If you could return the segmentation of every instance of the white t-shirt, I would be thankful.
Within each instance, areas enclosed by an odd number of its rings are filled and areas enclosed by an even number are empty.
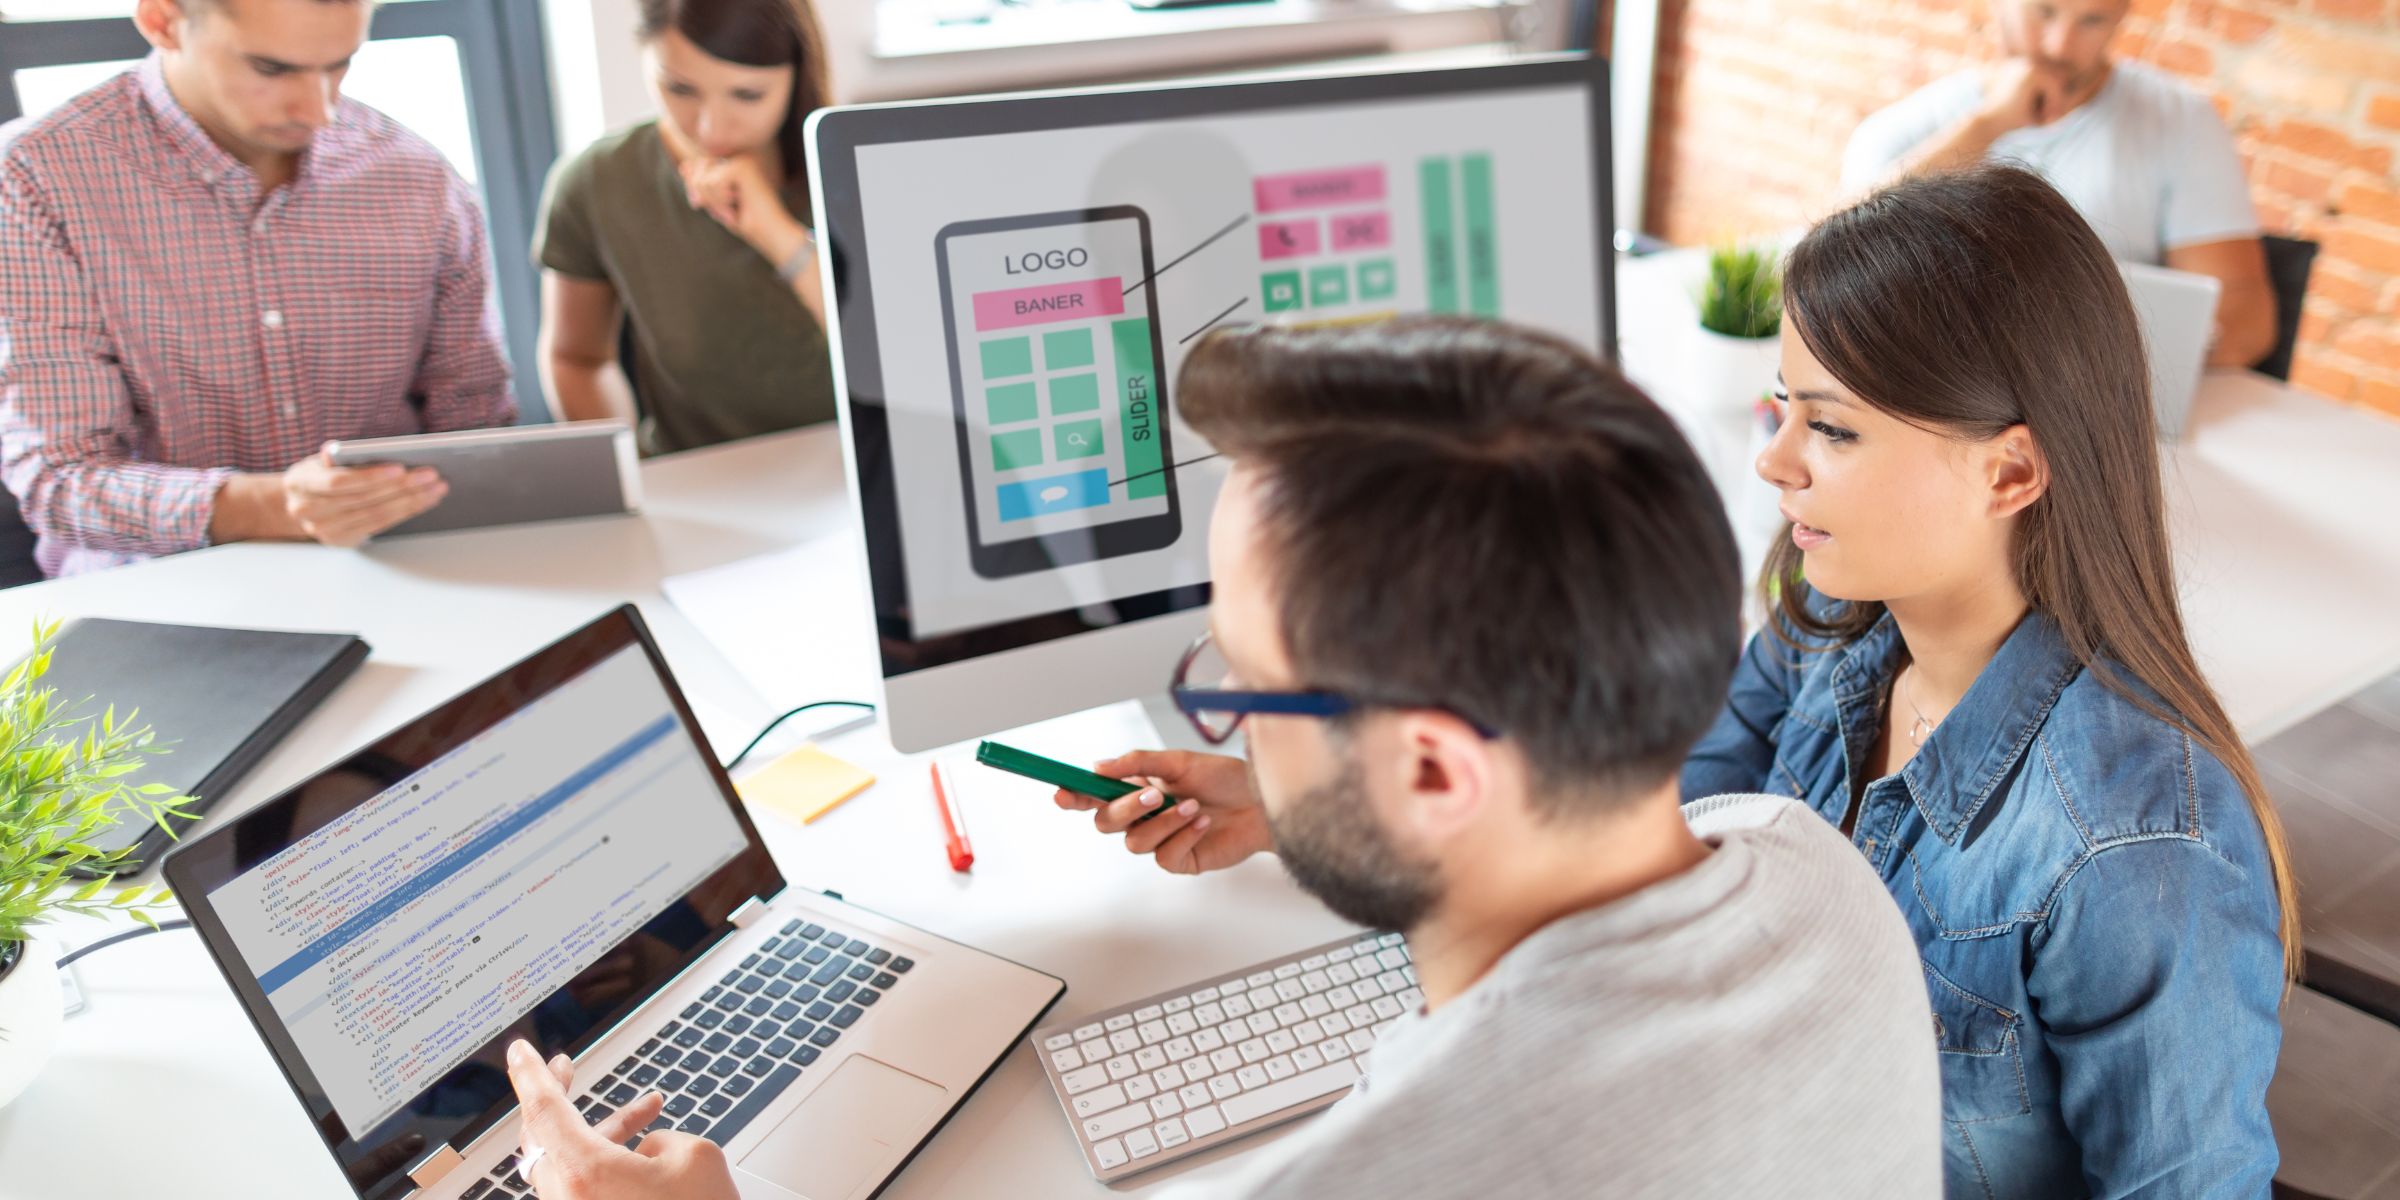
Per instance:
[[[2081,212],[2116,259],[2159,265],[2167,249],[2259,235],[2259,223],[2230,133],[2205,96],[2143,63],[2119,62],[2097,95],[2053,124],[2010,131],[1992,144],[1990,159],[2016,161],[2046,178]],[[1984,100],[1983,72],[1973,68],[1943,78],[1867,118],[1853,134],[1844,158],[1843,183],[1853,193],[1881,181],[1896,162],[1928,139],[1974,112]]]

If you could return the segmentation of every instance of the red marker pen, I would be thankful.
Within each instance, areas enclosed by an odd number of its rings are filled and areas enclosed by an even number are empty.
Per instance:
[[[947,856],[954,871],[964,873],[970,870],[974,860],[973,852],[968,842],[963,814],[956,804],[954,794],[947,784],[946,775],[939,761],[929,764],[934,791],[945,834]]]

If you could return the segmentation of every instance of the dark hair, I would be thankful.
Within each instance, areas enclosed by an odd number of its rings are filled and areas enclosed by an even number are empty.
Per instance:
[[[673,28],[702,51],[721,60],[751,67],[793,66],[794,81],[789,104],[777,138],[787,182],[806,179],[806,147],[803,129],[807,116],[831,102],[823,34],[811,0],[640,0],[638,35],[646,42]]]
[[[2145,355],[2134,309],[2117,267],[2084,219],[2043,179],[2018,167],[1987,165],[1903,179],[1823,221],[1792,250],[1785,277],[1785,311],[1813,357],[1867,403],[1904,421],[1964,439],[1983,440],[2022,424],[2040,448],[2050,470],[2046,494],[2019,516],[2011,548],[2016,582],[2029,603],[2055,621],[2081,666],[2131,702],[2189,735],[2222,762],[2245,792],[2264,834],[2279,901],[2287,972],[2301,966],[2299,921],[2286,836],[2253,762],[2189,649],[2173,573]],[[1787,536],[1770,550],[1763,581],[1785,627],[1841,646],[1880,620],[1883,604],[1851,601],[1812,614],[1800,574],[1801,557]]]
[[[1728,521],[1703,467],[1670,418],[1615,369],[1563,340],[1517,327],[1453,317],[1409,317],[1371,325],[1301,329],[1259,327],[1212,334],[1185,358],[1176,392],[1186,423],[1224,453],[1263,473],[1262,522],[1280,598],[1283,637],[1304,686],[1446,706],[1517,741],[1534,773],[1542,812],[1569,815],[1670,778],[1723,704],[1740,644],[1741,571]]]

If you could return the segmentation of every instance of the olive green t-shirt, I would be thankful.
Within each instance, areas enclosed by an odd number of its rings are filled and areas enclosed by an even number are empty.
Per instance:
[[[534,244],[537,264],[566,276],[610,283],[625,310],[632,361],[623,365],[637,395],[640,446],[646,454],[668,453],[832,419],[835,407],[826,334],[769,262],[746,242],[688,203],[679,172],[654,123],[644,123],[600,139],[551,171]],[[808,222],[806,196],[786,190],[785,202],[795,217]]]

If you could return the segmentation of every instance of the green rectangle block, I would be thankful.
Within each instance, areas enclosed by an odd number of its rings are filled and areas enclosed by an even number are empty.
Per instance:
[[[994,470],[1003,472],[1038,466],[1044,461],[1040,428],[1029,428],[994,435],[991,440]]]
[[[1044,370],[1052,372],[1094,365],[1094,356],[1092,330],[1087,327],[1048,332],[1044,337]]]
[[[1491,156],[1487,154],[1465,155],[1461,168],[1464,187],[1465,229],[1464,249],[1470,311],[1479,316],[1497,318],[1500,314],[1495,196]]]
[[[1154,498],[1166,494],[1167,481],[1163,471],[1163,389],[1154,371],[1150,321],[1136,318],[1112,322],[1111,331],[1120,406],[1120,427],[1129,499]]]
[[[1420,200],[1423,212],[1424,246],[1426,260],[1427,308],[1431,313],[1459,312],[1459,303],[1453,207],[1452,162],[1446,157],[1429,157],[1420,162]]]
[[[1039,417],[1038,398],[1035,383],[1027,382],[990,387],[986,390],[988,422],[997,425],[1033,420]]]
[[[1361,301],[1388,299],[1396,293],[1396,280],[1393,262],[1389,259],[1374,259],[1360,262],[1357,266],[1358,296]]]
[[[1055,378],[1049,379],[1050,409],[1052,416],[1096,411],[1100,404],[1097,375],[1085,373]]]
[[[1342,263],[1312,268],[1309,272],[1309,302],[1312,307],[1323,307],[1348,303],[1350,298],[1348,270]]]
[[[1033,370],[1030,337],[1017,337],[987,341],[980,344],[981,374],[986,379],[1011,377],[1030,374]]]
[[[1054,428],[1054,450],[1056,458],[1062,461],[1100,456],[1105,450],[1102,424],[1098,419],[1059,423]]]
[[[1262,276],[1262,289],[1264,308],[1269,313],[1296,310],[1304,308],[1301,274],[1297,271],[1270,272]]]

